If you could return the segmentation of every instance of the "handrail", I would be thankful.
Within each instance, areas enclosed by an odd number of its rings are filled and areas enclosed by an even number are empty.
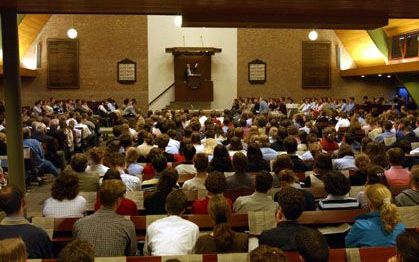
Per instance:
[[[149,103],[149,107],[151,105],[156,101],[164,94],[170,89],[175,86],[175,83],[172,84],[168,87],[161,93],[156,97]]]

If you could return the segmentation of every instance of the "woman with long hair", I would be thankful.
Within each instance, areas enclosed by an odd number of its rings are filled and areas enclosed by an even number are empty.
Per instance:
[[[234,232],[230,227],[231,210],[227,203],[225,198],[221,195],[216,195],[209,200],[208,207],[208,213],[214,225],[212,233],[199,237],[195,246],[195,253],[199,254],[218,253],[235,253],[248,252],[248,238],[247,234],[243,233]]]
[[[370,212],[358,217],[351,229],[345,238],[346,247],[351,247],[378,246],[382,247],[387,246],[395,246],[397,236],[405,231],[405,226],[400,223],[400,216],[395,205],[392,202],[392,195],[389,189],[384,185],[377,183],[366,188],[366,194],[368,201],[368,205]]]
[[[213,158],[209,164],[208,171],[209,172],[215,171],[224,172],[232,172],[233,170],[232,164],[229,153],[228,152],[225,146],[221,145],[217,145],[214,149]]]

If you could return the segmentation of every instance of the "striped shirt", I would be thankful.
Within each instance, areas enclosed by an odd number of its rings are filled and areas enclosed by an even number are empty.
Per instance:
[[[326,210],[347,209],[355,209],[360,208],[360,205],[357,199],[348,197],[346,196],[334,196],[329,194],[325,199],[320,200],[318,206],[320,210]]]

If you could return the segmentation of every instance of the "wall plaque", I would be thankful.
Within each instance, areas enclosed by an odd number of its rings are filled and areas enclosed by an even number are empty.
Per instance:
[[[117,81],[121,84],[134,84],[136,81],[136,62],[133,61],[128,59],[124,59],[124,60],[118,62],[117,65]]]
[[[331,42],[327,41],[318,41],[314,42],[310,41],[302,41],[302,88],[331,88]]]
[[[48,88],[54,89],[75,88],[79,88],[79,44],[78,40],[62,39],[47,39],[47,66],[48,68],[47,72]]]
[[[264,84],[266,81],[266,75],[267,67],[266,63],[258,59],[251,61],[248,65],[248,81],[252,84]]]

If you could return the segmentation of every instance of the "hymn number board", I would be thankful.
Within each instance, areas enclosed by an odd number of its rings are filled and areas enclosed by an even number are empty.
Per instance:
[[[119,83],[122,84],[134,84],[136,81],[136,62],[133,61],[128,59],[125,59],[117,63],[117,70],[118,74],[117,78]]]
[[[54,89],[73,88],[79,88],[79,44],[78,40],[62,39],[47,39],[47,56],[48,78],[47,76],[48,84],[48,88]]]
[[[266,81],[266,73],[267,67],[266,63],[258,59],[257,59],[255,60],[254,60],[248,64],[248,81],[252,84],[264,84]]]
[[[303,41],[302,46],[302,88],[331,88],[331,42],[326,41],[322,42]]]

